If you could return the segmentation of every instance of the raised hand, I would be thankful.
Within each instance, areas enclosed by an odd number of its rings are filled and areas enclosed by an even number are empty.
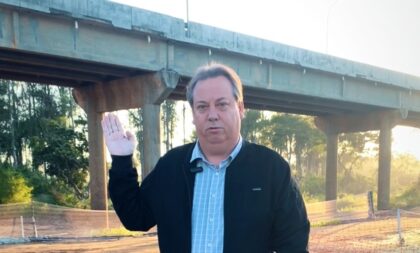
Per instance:
[[[107,113],[104,117],[102,121],[102,127],[106,145],[111,155],[124,156],[133,154],[136,144],[136,139],[134,135],[129,131],[125,131],[119,119],[116,115],[112,113]]]

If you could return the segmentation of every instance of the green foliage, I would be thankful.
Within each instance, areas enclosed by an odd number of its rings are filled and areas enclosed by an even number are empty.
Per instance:
[[[276,113],[267,121],[265,121],[260,134],[265,138],[262,142],[275,150],[284,157],[290,164],[295,173],[298,180],[302,178],[306,172],[314,171],[315,173],[319,173],[322,162],[320,158],[323,157],[323,150],[325,150],[325,139],[323,135],[313,124],[313,119],[302,116],[287,114],[282,114]]]
[[[357,210],[360,206],[364,209],[366,208],[367,202],[367,195],[363,194],[356,195],[352,194],[345,194],[341,193],[343,194],[339,194],[337,201],[337,210],[343,212],[348,211],[352,211]]]
[[[83,189],[85,187],[88,170],[88,160],[83,156],[87,151],[87,141],[83,133],[77,132],[73,129],[66,126],[65,118],[58,118],[54,119],[42,119],[40,123],[42,131],[40,135],[32,137],[31,141],[31,145],[33,152],[33,164],[34,168],[43,165],[47,175],[54,177],[70,186],[78,198],[81,199],[86,198]]]
[[[414,156],[406,154],[402,154],[393,157],[391,167],[392,165],[391,174],[391,183],[392,191],[398,194],[407,190],[407,188],[416,183],[418,178],[420,175],[420,160],[417,160]]]
[[[339,135],[338,152],[338,163],[340,171],[346,176],[350,176],[353,172],[353,171],[362,166],[362,158],[373,151],[369,149],[367,143],[377,144],[378,140],[378,132],[362,132],[360,133],[348,133]],[[375,149],[372,150],[375,151]]]
[[[139,236],[143,235],[143,232],[131,231],[128,230],[123,227],[118,228],[102,229],[94,231],[91,232],[92,236],[100,236],[98,237],[107,236]]]
[[[245,109],[245,116],[243,120],[242,119],[241,130],[241,135],[247,140],[251,142],[257,143],[261,143],[261,136],[260,132],[264,127],[267,122],[264,118],[263,112],[260,111],[247,109],[246,111]]]
[[[10,124],[9,126],[10,113],[7,102],[4,98],[5,98],[7,94],[8,88],[6,81],[0,80],[0,98],[4,99],[0,99],[0,152],[2,152],[3,153],[10,148],[11,139],[10,132]]]
[[[49,176],[42,172],[37,170],[32,170],[28,168],[19,168],[19,173],[24,177],[26,182],[28,186],[32,188],[32,200],[40,202],[59,205],[72,207],[85,208],[89,207],[89,199],[85,197],[81,199],[74,193],[74,189],[64,182],[54,177]],[[87,186],[83,187],[84,195],[87,195]]]
[[[334,220],[322,221],[315,223],[311,223],[311,228],[321,227],[337,225],[344,223],[342,222],[344,221],[338,220],[332,219]]]
[[[417,180],[418,181],[414,183],[400,195],[391,198],[391,205],[396,208],[407,208],[420,206],[420,175]]]
[[[161,118],[163,125],[164,141],[166,149],[167,150],[171,149],[173,147],[172,142],[172,141],[174,137],[175,130],[177,117],[175,109],[176,109],[176,102],[172,100],[166,100],[162,103],[161,107],[162,113],[162,118]]]
[[[75,109],[74,101],[68,88],[1,80],[0,91],[0,162],[9,164],[21,175],[14,181],[21,185],[24,183],[33,190],[32,194],[34,199],[56,204],[75,205],[81,205],[87,198],[88,193],[86,181],[88,161],[86,157],[87,151],[87,142],[85,134],[86,121],[82,119],[74,121],[73,117]],[[27,191],[21,190],[22,196]]]
[[[338,177],[338,192],[340,193],[357,194],[367,193],[366,192],[372,189],[373,181],[375,179],[361,175],[357,173],[349,173],[351,174],[340,173]]]
[[[308,174],[304,177],[302,179],[299,183],[300,189],[302,193],[306,196],[305,199],[312,199],[320,201],[323,201],[325,197],[325,177]]]
[[[27,183],[25,179],[19,171],[9,166],[5,165],[1,165],[0,168],[0,204],[11,203],[18,203],[27,202],[31,201],[31,194],[32,188]]]
[[[143,156],[144,152],[144,139],[143,118],[143,109],[141,108],[137,108],[139,109],[133,110],[133,109],[128,111],[129,115],[129,123],[134,126],[136,130],[134,134],[135,134],[137,141],[137,152],[139,156],[139,160],[142,168],[144,168],[144,160]]]

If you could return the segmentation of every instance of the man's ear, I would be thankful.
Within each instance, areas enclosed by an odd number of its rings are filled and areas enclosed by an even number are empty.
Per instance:
[[[241,120],[244,119],[245,115],[245,110],[243,101],[239,102],[238,101],[238,106]]]

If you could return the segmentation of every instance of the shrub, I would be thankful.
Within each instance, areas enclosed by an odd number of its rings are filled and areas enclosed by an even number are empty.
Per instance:
[[[408,208],[413,207],[420,206],[420,177],[419,177],[416,183],[415,183],[408,189],[398,196],[393,198],[391,201],[391,206],[401,208]]]
[[[365,208],[367,204],[367,196],[363,194],[359,195],[347,194],[341,193],[343,194],[339,194],[337,201],[337,210],[338,210],[342,212],[350,211],[354,211],[361,207]]]
[[[373,184],[372,179],[362,175],[355,173],[350,173],[346,175],[343,174],[339,175],[338,180],[338,189],[339,193],[354,194],[360,194],[365,193],[371,189]]]
[[[0,166],[0,204],[30,202],[31,198],[32,187],[28,185],[24,177],[21,173],[15,169],[11,167],[2,165],[4,166]]]
[[[325,195],[325,178],[321,176],[309,175],[304,177],[303,177],[301,181],[300,182],[300,189],[303,194],[308,197],[311,196],[312,198],[319,199],[319,198],[323,199]]]

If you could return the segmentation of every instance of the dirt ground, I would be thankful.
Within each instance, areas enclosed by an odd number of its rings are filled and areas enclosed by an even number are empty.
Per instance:
[[[355,252],[364,253],[402,253],[420,253],[420,217],[416,216],[410,217],[403,217],[401,220],[403,242],[400,241],[398,233],[396,231],[396,222],[395,218],[389,217],[383,217],[379,219],[354,222],[343,224],[320,227],[315,227],[311,229],[310,247],[310,253],[331,253],[335,252],[346,253],[351,253]],[[132,237],[57,237],[58,239],[45,240],[40,242],[0,245],[0,252],[14,253],[43,252],[129,252],[159,253],[157,238],[154,233],[143,236]]]
[[[129,253],[133,252],[152,253],[159,253],[158,245],[156,236],[149,236],[145,237],[132,237],[110,238],[100,238],[85,240],[81,239],[72,241],[68,240],[62,241],[43,242],[7,245],[0,246],[0,252],[9,253],[25,253],[34,252],[41,253],[48,252],[46,253],[77,252],[88,252],[92,253],[97,252],[122,252]]]

